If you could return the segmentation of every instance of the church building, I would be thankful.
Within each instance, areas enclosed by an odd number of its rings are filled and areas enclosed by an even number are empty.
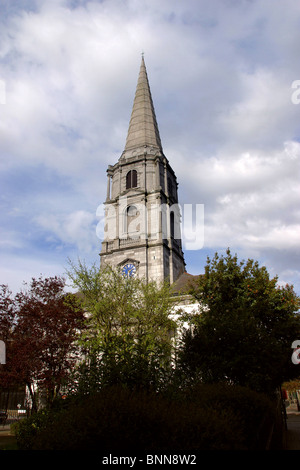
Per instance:
[[[139,277],[160,282],[168,280],[172,286],[178,279],[189,276],[186,272],[181,236],[181,215],[178,200],[178,183],[175,173],[163,151],[148,79],[144,58],[142,58],[125,147],[123,152],[116,163],[107,167],[107,196],[104,204],[105,210],[104,237],[100,254],[101,268],[108,264],[114,267],[120,267],[126,275]]]

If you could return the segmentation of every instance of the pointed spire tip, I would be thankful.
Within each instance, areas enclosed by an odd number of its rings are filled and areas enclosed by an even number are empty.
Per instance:
[[[142,60],[140,68],[134,101],[129,126],[125,148],[127,150],[144,146],[153,146],[161,150],[161,142],[153,103],[144,60],[144,51],[142,54]]]

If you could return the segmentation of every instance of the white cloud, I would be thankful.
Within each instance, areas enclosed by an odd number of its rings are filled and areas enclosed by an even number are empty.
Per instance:
[[[213,175],[210,180],[215,182],[215,186],[210,189],[206,186],[204,190],[211,211],[208,215],[207,226],[208,242],[210,246],[214,244],[220,245],[226,233],[233,243],[238,245],[246,242],[250,245],[251,240],[256,247],[259,242],[261,249],[271,246],[278,247],[285,241],[286,245],[295,248],[299,245],[299,235],[300,213],[299,208],[300,193],[299,174],[300,146],[288,142],[282,151],[271,154],[246,154],[222,161],[210,162]],[[227,230],[223,232],[226,225]]]
[[[41,215],[36,218],[35,221],[40,227],[48,232],[49,242],[54,235],[58,239],[57,244],[60,249],[64,244],[69,245],[75,245],[78,251],[84,254],[89,253],[93,250],[96,250],[96,246],[99,245],[99,241],[96,236],[95,219],[95,215],[83,210],[79,210],[71,213],[66,216],[59,216],[55,214],[45,215]]]
[[[204,203],[205,212],[205,248],[235,246],[244,253],[267,254],[271,267],[278,266],[281,273],[292,273],[297,283],[299,278],[293,263],[298,252],[299,216],[299,160],[300,150],[299,107],[291,103],[291,83],[300,77],[298,57],[300,11],[294,0],[233,1],[175,0],[80,1],[64,0],[29,2],[24,0],[15,4],[4,2],[0,36],[1,81],[5,83],[5,104],[0,104],[0,167],[4,181],[8,172],[28,173],[28,168],[54,175],[39,189],[30,182],[15,180],[16,189],[12,203],[16,210],[13,218],[9,215],[8,204],[3,205],[4,234],[13,234],[2,239],[10,250],[17,250],[24,237],[33,247],[39,236],[51,251],[71,245],[80,251],[98,254],[94,211],[106,197],[106,166],[116,162],[124,147],[137,78],[140,54],[143,49],[165,154],[178,175],[180,203]],[[25,225],[14,225],[19,210]]]

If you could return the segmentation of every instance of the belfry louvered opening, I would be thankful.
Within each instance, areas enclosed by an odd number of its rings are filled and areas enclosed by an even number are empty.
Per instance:
[[[129,189],[137,187],[137,171],[135,170],[131,170],[127,173],[126,178],[126,189]]]

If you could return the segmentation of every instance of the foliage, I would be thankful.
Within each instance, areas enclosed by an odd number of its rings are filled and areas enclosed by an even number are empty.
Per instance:
[[[213,409],[220,414],[224,409],[232,412],[238,420],[239,424],[239,431],[247,445],[247,449],[254,449],[263,448],[266,443],[271,428],[276,418],[276,404],[277,396],[272,400],[263,393],[259,393],[246,387],[222,383],[208,384],[198,383],[189,387],[183,392],[186,399],[195,405],[197,404],[205,409]]]
[[[12,297],[12,293],[9,289],[7,285],[1,285],[0,288],[0,339],[6,343],[10,340],[11,334],[16,322],[16,310],[14,302]]]
[[[71,402],[68,406],[51,413],[20,422],[16,434],[19,449],[50,450],[96,450],[100,452],[173,452],[177,454],[202,450],[254,450],[263,449],[266,443],[266,434],[256,433],[267,417],[269,432],[274,418],[272,405],[264,396],[239,387],[207,386],[201,385],[187,392],[179,392],[176,397],[167,397],[160,393],[152,393],[141,390],[132,391],[123,386],[106,387],[99,392]]]
[[[283,383],[282,385],[282,389],[287,390],[285,391],[292,392],[299,391],[300,389],[300,378],[298,377],[293,380],[288,381]]]
[[[30,450],[32,446],[32,443],[36,437],[42,430],[47,429],[47,427],[54,418],[55,414],[48,409],[43,409],[26,418],[15,422],[11,425],[11,431],[14,435],[16,439],[18,448],[20,450]]]
[[[68,273],[74,284],[79,290],[82,306],[87,313],[86,328],[81,338],[81,345],[86,354],[86,359],[78,369],[79,386],[85,388],[88,384],[91,390],[107,385],[122,383],[133,386],[152,387],[157,388],[170,371],[171,349],[171,334],[175,324],[170,318],[173,305],[167,283],[157,287],[155,282],[147,282],[142,279],[126,277],[118,270],[110,267],[100,270],[94,266],[88,268],[81,262],[76,266],[70,262],[71,269]]]
[[[204,444],[216,442],[216,435],[221,434],[224,441],[224,432],[218,431],[213,415],[208,412],[197,412],[192,408],[166,401],[162,397],[142,392],[130,392],[124,388],[106,388],[96,395],[90,397],[58,416],[55,422],[33,439],[32,448],[36,450],[74,450],[129,451],[163,451],[176,449],[178,453],[183,450],[194,450]],[[197,429],[203,432],[202,440],[196,431]],[[230,440],[232,445],[236,445],[233,435]]]
[[[66,294],[64,290],[65,286],[65,280],[59,277],[32,279],[29,289],[17,293],[14,298],[10,298],[6,318],[14,318],[10,322],[7,353],[7,366],[1,370],[1,382],[9,387],[13,384],[22,384],[26,385],[31,396],[33,411],[37,410],[37,400],[36,387],[45,392],[47,401],[50,405],[64,382],[77,357],[77,349],[75,343],[76,336],[83,325],[83,312],[79,307],[77,299],[73,294]],[[10,311],[14,311],[14,316],[10,315]]]
[[[200,379],[206,382],[219,382],[225,380],[229,383],[244,385],[259,391],[273,391],[285,380],[292,377],[297,371],[291,362],[291,343],[300,336],[299,310],[299,299],[291,286],[278,287],[276,277],[271,279],[265,267],[259,267],[258,263],[251,260],[241,262],[227,250],[226,257],[216,255],[212,261],[208,258],[204,276],[200,278],[199,283],[193,294],[200,303],[200,314],[190,319],[192,327],[185,332],[178,366],[188,380]]]

